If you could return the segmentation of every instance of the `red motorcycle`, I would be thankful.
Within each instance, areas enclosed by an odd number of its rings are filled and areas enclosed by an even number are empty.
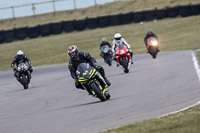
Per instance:
[[[153,58],[156,58],[157,52],[158,54],[158,49],[159,47],[157,39],[153,37],[151,37],[147,39],[147,48],[150,54],[151,54]]]
[[[129,72],[129,68],[131,63],[131,55],[129,53],[127,46],[122,44],[119,44],[116,48],[116,59],[118,63],[124,72],[127,73]]]

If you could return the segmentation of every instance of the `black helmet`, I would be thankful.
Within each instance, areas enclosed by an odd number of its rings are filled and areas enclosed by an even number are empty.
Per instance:
[[[17,57],[21,60],[22,58],[23,60],[24,54],[22,50],[18,50],[17,55]]]
[[[73,58],[77,58],[79,53],[78,50],[77,46],[73,45],[68,48],[68,52],[69,56],[73,59]]]

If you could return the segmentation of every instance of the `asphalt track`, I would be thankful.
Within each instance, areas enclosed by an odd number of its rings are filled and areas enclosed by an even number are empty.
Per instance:
[[[72,80],[66,64],[38,67],[34,68],[32,79],[29,90],[23,90],[22,86],[14,79],[12,71],[0,73],[0,133],[93,133],[101,131],[144,120],[157,117],[182,109],[200,101],[200,84],[194,65],[192,58],[192,51],[178,51],[174,52],[161,52],[155,60],[149,55],[138,55],[134,56],[134,63],[130,69],[130,73],[126,74],[115,64],[111,67],[109,67],[101,60],[98,61],[105,69],[107,77],[111,81],[112,85],[110,88],[111,98],[109,101],[103,102],[96,98],[89,96],[86,91],[75,89],[73,80]]]

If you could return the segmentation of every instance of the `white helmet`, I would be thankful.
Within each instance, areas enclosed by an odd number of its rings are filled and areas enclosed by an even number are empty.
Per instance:
[[[115,40],[120,40],[121,38],[121,34],[120,33],[116,33],[114,36]]]
[[[18,50],[17,55],[19,59],[22,59],[24,56],[24,54],[22,50]]]

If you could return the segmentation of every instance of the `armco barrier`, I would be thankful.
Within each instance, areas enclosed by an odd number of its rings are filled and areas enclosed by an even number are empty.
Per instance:
[[[169,17],[173,18],[179,15],[179,6],[176,7],[168,8],[167,9],[168,17]]]
[[[63,23],[62,22],[59,22],[55,23],[51,23],[50,25],[52,34],[59,34],[63,32]]]
[[[144,21],[144,12],[142,11],[140,12],[134,12],[133,15],[133,21],[137,23],[138,22]]]
[[[33,27],[29,27],[27,30],[29,39],[30,38],[35,38],[39,37],[40,34],[39,27],[37,26]]]
[[[154,20],[156,16],[155,11],[156,10],[147,10],[149,11],[144,11],[144,20],[146,21],[150,21]]]
[[[196,5],[191,5],[190,8],[191,15],[199,15],[200,13],[200,4]]]
[[[79,31],[81,31],[85,29],[87,25],[86,19],[81,19],[83,20],[76,20],[75,23],[75,29]]]
[[[27,36],[28,38],[27,27],[23,27],[21,28],[14,29],[15,34],[15,38],[19,40],[24,40]]]
[[[112,15],[108,18],[110,18],[110,25],[113,26],[120,25],[121,24],[120,21],[120,14],[116,14],[118,15]]]
[[[63,24],[63,30],[66,32],[71,32],[75,30],[75,20],[70,20],[72,21],[64,21]]]
[[[52,34],[52,33],[51,29],[50,24],[46,24],[42,25],[39,25],[39,29],[41,37],[42,36],[48,36]]]
[[[155,11],[156,13],[156,18],[159,19],[163,19],[168,17],[167,10],[165,9],[159,9]]]
[[[15,40],[15,34],[14,30],[6,30],[8,31],[4,31],[3,34],[5,41],[6,42],[11,42]]]
[[[190,7],[190,5],[186,5],[188,6],[180,6],[179,9],[179,14],[182,18],[183,17],[191,16]]]
[[[0,31],[0,44],[4,42],[4,40],[5,40],[3,35],[3,31]]]
[[[110,24],[109,16],[100,16],[102,17],[98,17],[98,24],[100,28],[101,26],[101,28],[109,26]]]
[[[122,14],[120,16],[120,20],[121,24],[128,24],[133,22],[133,12],[128,12],[130,13]]]
[[[87,27],[90,29],[94,29],[98,27],[98,18],[88,18],[86,19],[87,23]]]

